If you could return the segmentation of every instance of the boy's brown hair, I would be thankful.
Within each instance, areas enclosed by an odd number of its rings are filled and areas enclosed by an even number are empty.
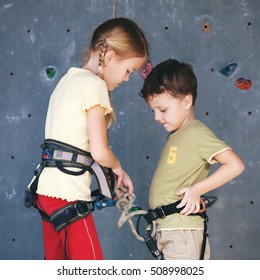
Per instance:
[[[193,98],[193,105],[195,105],[197,94],[197,79],[194,73],[191,65],[187,63],[182,63],[173,59],[169,59],[165,61],[158,64],[151,72],[146,78],[142,89],[139,94],[142,97],[147,101],[151,97],[155,95],[167,92],[171,95],[176,98],[182,98],[187,95],[191,94]]]

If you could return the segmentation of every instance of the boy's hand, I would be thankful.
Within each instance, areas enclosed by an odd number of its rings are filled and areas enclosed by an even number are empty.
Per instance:
[[[179,192],[178,190],[177,195],[182,196],[184,196],[183,197],[180,203],[175,207],[180,208],[184,207],[184,208],[180,213],[180,214],[185,215],[189,215],[194,213],[198,213],[200,210],[200,195],[195,192],[194,188],[190,187],[183,187]]]

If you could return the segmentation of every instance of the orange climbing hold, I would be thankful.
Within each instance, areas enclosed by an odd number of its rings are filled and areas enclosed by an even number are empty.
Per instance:
[[[204,26],[202,26],[205,32],[208,33],[212,30],[211,29],[208,21],[207,21],[202,25]]]
[[[251,80],[247,79],[245,79],[241,77],[242,78],[238,78],[235,83],[236,87],[242,90],[247,90],[251,88],[252,84]]]

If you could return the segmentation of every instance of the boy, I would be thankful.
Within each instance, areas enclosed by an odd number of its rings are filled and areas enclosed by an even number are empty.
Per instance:
[[[207,126],[195,118],[194,106],[197,94],[197,80],[191,65],[179,62],[173,59],[169,59],[157,65],[147,77],[140,94],[150,106],[154,113],[156,121],[162,125],[169,134],[161,155],[151,183],[149,198],[150,209],[155,209],[160,206],[164,206],[178,201],[176,208],[182,210],[178,212],[156,220],[158,232],[157,241],[158,248],[163,254],[165,259],[199,259],[202,247],[204,223],[203,218],[195,214],[200,211],[200,197],[206,193],[218,188],[227,183],[242,173],[244,169],[244,164],[238,155],[226,144],[217,138]],[[220,164],[219,168],[209,176],[210,165],[216,162]],[[207,241],[204,259],[209,259],[209,245]]]

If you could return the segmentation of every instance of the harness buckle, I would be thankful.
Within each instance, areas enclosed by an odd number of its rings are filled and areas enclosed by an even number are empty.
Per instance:
[[[45,166],[45,163],[44,162],[40,162],[42,163],[38,164],[37,168],[35,169],[33,173],[35,177],[38,177],[40,175],[43,170]]]
[[[82,218],[87,216],[90,213],[94,211],[94,207],[92,202],[82,201],[77,201],[74,205],[74,207],[76,211],[78,216]]]
[[[159,210],[159,213],[156,214],[160,214],[157,216],[160,218],[165,218],[166,216],[166,215],[162,207],[163,206],[159,206],[158,205],[157,210]]]

